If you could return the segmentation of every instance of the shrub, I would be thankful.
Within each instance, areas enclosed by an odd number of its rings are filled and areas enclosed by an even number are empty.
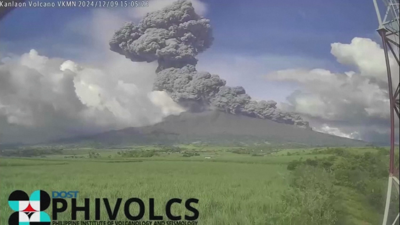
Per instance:
[[[298,167],[297,166],[301,164],[301,161],[295,160],[293,161],[292,161],[288,164],[287,169],[290,170],[294,170]]]
[[[384,209],[386,190],[388,171],[387,166],[387,155],[380,151],[375,153],[367,152],[361,155],[351,153],[337,148],[326,150],[337,155],[326,158],[318,159],[308,159],[304,161],[293,161],[288,164],[287,169],[292,170],[295,177],[292,182],[292,186],[304,190],[318,190],[320,193],[333,188],[321,183],[319,179],[323,180],[325,179],[321,174],[329,175],[329,185],[334,185],[352,188],[362,193],[371,206],[378,210]],[[398,212],[398,203],[396,209],[393,213]]]
[[[314,159],[315,160],[311,159],[306,159],[304,163],[306,165],[314,167],[318,166],[318,161]]]
[[[200,156],[200,154],[196,152],[186,152],[181,156],[186,157]]]
[[[294,169],[291,177],[290,184],[292,189],[290,191],[286,191],[282,197],[284,202],[296,210],[291,211],[291,220],[296,222],[296,224],[321,225],[319,224],[329,225],[338,224],[340,216],[340,199],[339,193],[333,182],[333,174],[324,170],[316,170],[313,166],[297,164],[296,169]]]

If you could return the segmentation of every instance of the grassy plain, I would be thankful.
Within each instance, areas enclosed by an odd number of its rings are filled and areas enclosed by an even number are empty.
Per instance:
[[[334,184],[332,173],[309,167],[292,171],[287,169],[288,164],[294,160],[316,159],[332,156],[332,153],[317,153],[314,149],[286,150],[261,155],[236,154],[224,149],[201,149],[198,156],[184,157],[182,152],[161,153],[151,157],[122,157],[119,150],[108,149],[104,150],[85,149],[81,150],[65,151],[63,155],[54,155],[43,158],[0,158],[0,224],[6,224],[11,211],[7,204],[8,195],[14,190],[20,189],[30,193],[35,190],[56,191],[79,190],[78,201],[83,206],[83,198],[109,198],[113,206],[116,198],[126,199],[136,197],[143,199],[156,198],[156,214],[165,215],[164,208],[167,201],[172,198],[195,198],[199,199],[198,209],[200,213],[199,224],[210,225],[256,224],[279,225],[320,225],[324,224],[355,225],[380,224],[382,211],[377,210],[368,203],[366,196],[355,189]],[[175,204],[172,213],[183,215],[187,214],[183,205]],[[375,149],[362,148],[364,149],[346,149],[357,153],[375,152]],[[87,158],[89,151],[96,151],[100,155],[96,158]],[[62,213],[58,220],[70,220],[69,213]],[[125,220],[122,209],[120,209],[117,220]],[[65,158],[67,154],[84,157],[85,158]],[[105,208],[103,208],[102,219],[107,221]],[[132,205],[131,212],[137,212],[138,208]],[[83,213],[78,213],[78,219],[83,219]],[[148,209],[144,218],[149,218]],[[149,147],[145,150],[155,150]],[[49,208],[47,213],[51,215]],[[145,202],[147,208],[149,203]]]

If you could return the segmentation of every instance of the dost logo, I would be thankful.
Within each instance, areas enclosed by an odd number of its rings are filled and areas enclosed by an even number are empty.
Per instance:
[[[8,203],[11,209],[15,212],[10,215],[8,222],[9,225],[50,225],[51,221],[49,215],[43,211],[47,209],[50,205],[51,200],[49,195],[45,191],[39,190],[34,191],[30,196],[25,192],[20,190],[16,190],[10,194],[8,199]]]

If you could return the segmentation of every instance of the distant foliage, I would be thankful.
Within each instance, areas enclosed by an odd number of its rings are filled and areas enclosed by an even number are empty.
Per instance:
[[[64,158],[75,158],[73,159],[82,158],[86,158],[83,156],[71,155],[73,156],[64,156]]]
[[[167,152],[171,153],[175,152],[176,153],[184,151],[182,150],[184,149],[176,146],[160,146],[160,150],[158,151],[163,152]]]
[[[144,157],[142,158],[151,157],[158,155],[158,153],[156,151],[152,150],[134,150],[130,151],[123,151],[119,153],[120,156],[128,158],[137,158]]]
[[[40,157],[48,155],[58,155],[63,154],[63,149],[17,149],[13,150],[1,150],[0,152],[0,156],[9,157]]]
[[[309,154],[311,155],[320,154],[333,154],[339,156],[345,156],[350,154],[348,150],[347,152],[344,148],[331,148],[321,149],[315,148],[317,149],[313,149]]]
[[[337,157],[333,156],[329,156],[331,157],[326,157],[319,159],[318,158],[312,159],[307,159],[303,161],[302,159],[298,160],[294,160],[289,163],[287,167],[288,170],[294,170],[299,166],[303,165],[307,166],[323,168],[323,169],[330,170],[332,167]]]
[[[300,155],[300,152],[298,151],[294,152],[287,152],[286,154],[287,156]]]
[[[241,148],[229,151],[236,154],[245,154],[253,156],[262,156],[268,154],[274,153],[279,151],[279,149],[270,148],[263,146],[252,146],[245,148]]]
[[[100,154],[92,151],[90,151],[88,157],[91,158],[101,158]]]
[[[184,152],[182,156],[185,157],[201,156],[200,155],[200,154],[196,152]]]
[[[231,151],[232,153],[241,154],[250,154],[253,152],[251,150],[242,148],[243,149],[239,149]]]

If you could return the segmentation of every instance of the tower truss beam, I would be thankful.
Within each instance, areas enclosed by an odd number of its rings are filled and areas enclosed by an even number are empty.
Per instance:
[[[387,72],[389,101],[390,105],[390,149],[389,172],[388,187],[384,214],[383,225],[395,224],[399,219],[399,215],[392,221],[388,222],[390,203],[391,201],[393,185],[395,185],[395,190],[399,193],[399,184],[398,173],[395,172],[399,168],[395,168],[394,160],[395,154],[394,155],[395,147],[395,113],[400,120],[400,104],[399,100],[400,84],[393,85],[392,80],[392,76],[400,76],[397,74],[392,74],[389,53],[394,59],[398,63],[394,65],[400,67],[399,54],[400,47],[399,40],[399,28],[400,24],[399,15],[399,0],[374,0],[373,1],[378,20],[379,26],[377,30],[382,40],[382,45],[384,52],[385,61]],[[379,1],[385,10],[384,16],[382,19],[380,9],[377,2]],[[394,91],[392,90],[396,87]]]

